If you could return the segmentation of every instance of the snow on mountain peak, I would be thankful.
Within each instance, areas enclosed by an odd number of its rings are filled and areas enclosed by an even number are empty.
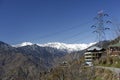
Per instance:
[[[91,46],[96,43],[96,42],[88,44],[83,44],[85,43],[79,44],[69,44],[57,42],[50,42],[52,43],[41,44],[37,44],[38,46],[45,47],[49,47],[56,48],[62,50],[67,50],[69,52],[75,51],[79,51],[87,48],[90,46]],[[29,45],[33,45],[33,43],[29,42],[23,42],[23,43],[15,45],[12,46],[17,47],[21,47]]]
[[[77,51],[85,49],[89,47],[90,46],[91,46],[96,43],[96,42],[88,44],[69,44],[56,42],[51,42],[53,43],[41,44],[37,44],[37,45],[45,47],[51,47],[59,49],[63,50],[61,49],[67,50],[71,52],[72,51]]]
[[[23,42],[23,43],[15,45],[12,46],[15,47],[21,47],[29,45],[33,45],[33,43],[29,42]]]

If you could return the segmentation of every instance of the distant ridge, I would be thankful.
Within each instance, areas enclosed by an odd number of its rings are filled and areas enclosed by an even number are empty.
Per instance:
[[[76,51],[78,51],[83,50],[97,43],[95,42],[87,44],[81,43],[83,44],[69,44],[57,42],[50,42],[52,43],[40,44],[37,43],[35,44],[41,47],[50,47],[62,50],[65,50],[69,52]],[[13,45],[13,47],[21,47],[30,45],[34,45],[34,43],[28,42],[24,42],[20,44]]]

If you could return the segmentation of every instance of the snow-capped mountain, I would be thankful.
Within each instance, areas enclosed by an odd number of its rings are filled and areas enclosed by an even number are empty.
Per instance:
[[[77,51],[85,49],[94,44],[96,43],[84,44],[69,44],[56,42],[51,42],[53,43],[41,44],[37,44],[40,46],[47,47],[51,47],[63,50],[64,49],[65,50],[69,50],[70,52],[73,51]]]
[[[87,48],[90,46],[91,46],[97,42],[86,44],[69,44],[56,42],[50,42],[52,43],[41,44],[37,44],[38,46],[45,47],[49,47],[56,48],[61,50],[65,50],[69,52],[75,51],[79,51]],[[33,45],[33,43],[29,42],[23,42],[23,43],[15,45],[12,46],[17,47],[21,47],[29,45]]]
[[[11,46],[16,47],[21,47],[29,45],[33,45],[33,43],[29,42],[22,42],[24,43],[13,45]]]

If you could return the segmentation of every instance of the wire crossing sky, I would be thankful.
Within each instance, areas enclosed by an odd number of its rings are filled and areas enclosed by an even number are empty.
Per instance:
[[[119,25],[120,19],[120,13],[119,6],[120,0],[0,0],[0,40],[6,42],[10,44],[15,44],[27,41],[29,42],[38,43],[56,42],[75,43],[87,43],[94,42],[96,37],[94,36],[97,36],[92,33],[91,25],[95,24],[94,23],[94,19],[93,19],[97,14],[98,11],[102,10],[106,13],[110,15],[111,19],[115,21],[115,23],[118,23]],[[111,31],[107,32],[109,34],[107,35],[106,33],[107,38],[110,39],[114,36],[115,36],[114,31],[114,27],[116,27],[112,25],[108,26],[111,27]]]

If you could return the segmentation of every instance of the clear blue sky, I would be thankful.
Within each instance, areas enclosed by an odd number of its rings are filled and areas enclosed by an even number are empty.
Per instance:
[[[92,29],[90,29],[90,27],[94,22],[93,18],[94,18],[99,10],[103,10],[119,22],[120,16],[120,0],[0,0],[0,40],[6,42],[10,44],[15,44],[27,41],[35,43],[57,42],[74,43],[85,43],[94,42],[95,40],[95,35],[92,34]]]

